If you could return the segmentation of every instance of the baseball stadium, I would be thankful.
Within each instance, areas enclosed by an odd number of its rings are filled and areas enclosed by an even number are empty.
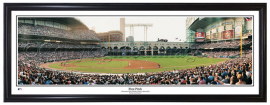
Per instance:
[[[156,39],[156,41],[147,41],[147,30],[156,25],[151,23],[125,24],[125,18],[120,18],[120,26],[119,30],[97,33],[94,28],[90,29],[81,21],[77,18],[73,17],[19,17],[17,21],[18,53],[18,78],[18,85],[252,85],[252,37],[253,21],[251,17],[187,17],[185,22],[186,28],[186,34],[185,41],[179,42],[172,42],[165,37]],[[144,40],[138,41],[134,41],[134,27],[144,27]],[[126,34],[126,28],[130,28],[130,34]]]

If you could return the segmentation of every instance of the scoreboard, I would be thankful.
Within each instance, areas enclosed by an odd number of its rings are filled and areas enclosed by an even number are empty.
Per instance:
[[[195,38],[205,38],[205,33],[203,32],[196,32],[195,34]]]
[[[205,40],[205,32],[196,32],[195,35],[195,41],[198,42],[204,42]]]

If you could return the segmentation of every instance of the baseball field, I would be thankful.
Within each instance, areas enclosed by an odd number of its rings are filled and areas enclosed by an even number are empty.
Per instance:
[[[96,59],[91,58],[80,60],[70,60],[66,62],[63,61],[59,62],[47,63],[40,65],[41,67],[58,70],[77,71],[83,72],[100,73],[137,73],[152,72],[169,71],[175,69],[177,70],[182,69],[195,68],[193,67],[199,66],[215,64],[223,62],[229,59],[211,58],[193,57],[191,56],[187,57],[182,57],[166,56],[167,57],[158,56],[154,57],[150,56],[146,57],[144,56],[136,57],[132,57],[124,56],[126,57],[119,56],[117,57],[112,57],[94,58]]]

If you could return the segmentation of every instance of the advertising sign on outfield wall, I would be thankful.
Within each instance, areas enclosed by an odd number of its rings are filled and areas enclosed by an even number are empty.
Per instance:
[[[228,31],[223,31],[223,39],[229,39],[233,38],[233,30],[226,30]]]
[[[242,25],[235,25],[235,38],[237,38],[241,37],[242,33]]]
[[[207,31],[206,34],[206,39],[210,39],[210,31]]]
[[[223,36],[222,38],[223,35],[223,32],[218,32],[217,34],[218,40],[222,40]]]
[[[212,33],[211,36],[211,40],[217,40],[218,38],[218,34],[216,33]]]

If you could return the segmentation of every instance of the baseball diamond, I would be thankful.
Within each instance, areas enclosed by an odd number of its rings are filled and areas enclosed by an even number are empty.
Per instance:
[[[102,58],[93,60],[92,58],[85,59],[80,62],[77,60],[70,60],[69,63],[64,66],[60,65],[62,61],[42,64],[40,66],[45,68],[63,70],[69,70],[85,72],[96,73],[135,73],[140,72],[138,73],[151,72],[158,72],[165,71],[169,69],[182,69],[193,68],[199,66],[207,65],[225,62],[225,61],[230,59],[222,58],[224,59],[218,58],[207,58],[207,60],[206,60],[202,58],[197,58],[195,62],[189,62],[185,59],[188,58],[193,58],[195,57],[175,58],[143,58],[143,57],[135,59],[134,57],[126,58],[124,56],[124,60],[123,58],[115,58],[110,62],[102,62],[100,63],[98,62],[103,60]],[[139,67],[143,67],[143,71],[139,69],[141,68]],[[130,62],[131,66],[127,66]],[[159,68],[158,64],[159,65],[160,63],[161,67]],[[104,57],[107,58],[111,58],[109,57]]]

